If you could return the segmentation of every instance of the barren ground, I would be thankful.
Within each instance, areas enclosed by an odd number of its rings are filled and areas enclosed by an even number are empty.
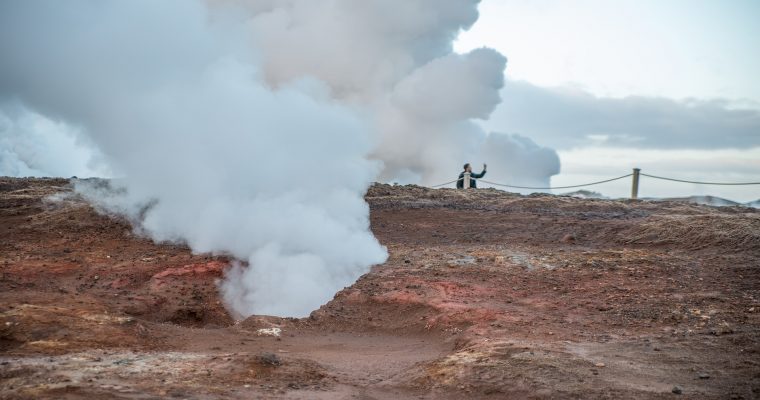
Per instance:
[[[221,257],[194,255],[184,246],[155,243],[135,235],[127,222],[99,214],[73,194],[66,179],[0,179],[0,397],[73,399],[230,398],[460,399],[587,398],[760,398],[760,211],[746,208],[715,208],[677,203],[588,200],[550,196],[521,196],[493,190],[462,191],[374,185],[367,194],[373,232],[390,251],[390,259],[335,295],[334,299],[305,319],[254,317],[236,323],[226,313],[214,285],[229,261]],[[260,329],[280,327],[281,337],[262,335]]]

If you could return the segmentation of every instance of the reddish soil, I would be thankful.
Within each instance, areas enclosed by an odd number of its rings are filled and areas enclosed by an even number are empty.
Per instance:
[[[100,214],[74,194],[67,179],[0,179],[0,399],[161,398],[298,398],[411,399],[508,398],[760,398],[760,211],[743,207],[717,208],[669,202],[589,200],[544,195],[524,196],[493,190],[457,190],[375,185],[368,192],[372,231],[388,249],[391,257],[304,320],[254,316],[238,323],[226,313],[215,287],[230,259],[194,254],[183,245],[156,244],[135,234],[128,222]],[[263,334],[265,328],[280,328],[281,337]]]

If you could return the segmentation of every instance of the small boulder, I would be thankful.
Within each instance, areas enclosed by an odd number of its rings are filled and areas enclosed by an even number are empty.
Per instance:
[[[576,238],[574,235],[570,234],[567,234],[562,237],[561,242],[566,243],[574,243],[576,242]]]
[[[276,354],[272,353],[265,352],[265,353],[260,354],[258,358],[261,363],[267,365],[274,366],[278,366],[282,364],[281,360]]]

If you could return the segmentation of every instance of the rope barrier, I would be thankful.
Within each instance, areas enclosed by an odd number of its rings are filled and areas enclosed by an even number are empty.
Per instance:
[[[609,179],[589,183],[565,186],[543,187],[534,187],[510,185],[474,178],[470,178],[484,183],[502,187],[519,189],[542,190],[568,189],[596,185],[614,181],[634,176],[632,199],[637,198],[638,188],[638,177],[639,175],[651,178],[678,182],[707,185],[760,185],[760,182],[736,182],[732,183],[724,182],[706,182],[685,180],[658,176],[641,173],[639,169],[634,169],[634,173],[629,174]],[[449,182],[431,186],[431,188],[438,188],[444,186],[463,180],[465,178],[460,178]]]
[[[585,184],[577,185],[566,186],[548,187],[530,187],[510,185],[493,182],[481,179],[477,179],[478,181],[489,184],[499,186],[511,188],[524,189],[544,190],[559,189],[563,189],[574,188],[599,184],[613,181],[629,177],[633,174],[627,174],[627,175],[605,180]],[[463,178],[441,184],[430,186],[433,188],[435,188],[457,182]]]
[[[706,182],[694,181],[685,180],[670,178],[651,175],[643,173],[640,173],[640,175],[652,178],[671,181],[687,183],[699,184],[708,185],[760,185],[760,182],[754,182],[732,183]]]
[[[565,189],[581,187],[595,185],[599,184],[613,181],[629,177],[633,174],[627,174],[627,175],[600,181],[589,183],[584,184],[567,186],[547,187],[529,187],[509,185],[492,182],[480,179],[480,181],[486,183],[494,185],[512,188],[525,189],[545,190],[558,189]]]

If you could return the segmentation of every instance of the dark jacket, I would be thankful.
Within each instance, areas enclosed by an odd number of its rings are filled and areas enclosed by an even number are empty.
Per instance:
[[[476,188],[476,179],[482,178],[486,173],[486,172],[485,168],[480,174],[472,173],[470,175],[470,188]],[[464,170],[459,176],[456,187],[461,190],[464,186]]]

